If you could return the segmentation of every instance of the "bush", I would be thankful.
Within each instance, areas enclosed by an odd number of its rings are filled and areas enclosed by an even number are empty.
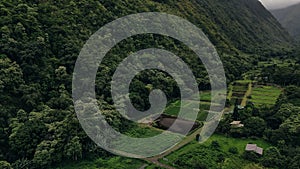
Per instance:
[[[257,163],[259,160],[259,155],[254,152],[250,151],[245,151],[243,154],[243,158],[250,161]]]
[[[212,141],[211,146],[212,148],[216,149],[220,149],[221,146],[220,145],[218,141]]]
[[[6,161],[0,161],[0,168],[3,169],[12,169],[12,168],[10,164],[11,163],[9,163]]]
[[[236,147],[230,147],[228,151],[233,154],[238,154],[238,148]]]

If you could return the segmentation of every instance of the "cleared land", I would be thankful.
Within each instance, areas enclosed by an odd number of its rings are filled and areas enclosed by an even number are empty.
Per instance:
[[[203,144],[201,144],[195,141],[193,141],[188,144],[165,157],[165,160],[160,159],[162,160],[159,161],[168,165],[176,167],[173,164],[179,157],[187,153],[192,154],[194,153],[195,156],[199,155],[197,151],[197,150],[201,149],[204,151],[208,151],[212,149],[208,146],[210,146],[212,141],[216,141],[219,143],[221,151],[227,153],[228,153],[229,148],[234,147],[238,148],[238,154],[234,155],[232,154],[231,153],[230,158],[226,158],[226,159],[222,165],[223,167],[228,168],[241,168],[248,167],[256,164],[254,164],[239,157],[244,151],[246,144],[251,143],[252,143],[256,144],[265,149],[271,146],[271,145],[261,139],[255,140],[257,139],[244,139],[227,137],[223,135],[216,134],[212,136]]]
[[[250,101],[257,105],[266,105],[270,106],[275,105],[276,102],[278,98],[282,91],[279,87],[273,86],[254,86],[254,87],[251,93],[251,97]]]
[[[234,103],[236,99],[238,102],[238,104],[242,104],[242,106],[245,106],[245,103],[247,99],[246,97],[248,94],[250,84],[251,86],[251,81],[249,80],[240,80],[233,82],[229,87],[228,89],[230,90],[229,93],[228,98]]]

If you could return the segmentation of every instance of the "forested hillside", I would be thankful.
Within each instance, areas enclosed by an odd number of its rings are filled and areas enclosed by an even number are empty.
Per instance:
[[[286,8],[274,10],[271,11],[272,13],[278,20],[287,31],[298,41],[300,40],[300,3],[291,6]]]
[[[0,161],[7,161],[15,168],[45,168],[63,161],[76,161],[93,155],[105,157],[111,157],[109,153],[97,147],[85,134],[79,124],[74,111],[71,95],[71,81],[74,65],[78,55],[86,40],[103,25],[120,17],[140,12],[164,12],[185,18],[202,29],[216,47],[225,67],[226,75],[229,81],[239,78],[243,73],[252,69],[257,62],[273,57],[289,54],[293,50],[291,38],[270,13],[256,0],[165,0],[91,0],[73,1],[63,0],[57,1],[35,0],[7,0],[0,2],[0,120]],[[96,90],[99,100],[106,112],[109,123],[123,132],[129,132],[136,128],[136,124],[125,120],[110,106],[111,100],[109,81],[118,63],[130,53],[150,47],[155,47],[169,50],[181,56],[192,69],[196,77],[200,89],[205,90],[210,88],[208,77],[201,62],[195,58],[193,53],[181,43],[171,38],[158,35],[139,35],[125,40],[111,50],[98,71],[96,83]],[[146,109],[150,106],[147,99],[149,92],[145,86],[150,83],[155,88],[161,88],[167,93],[167,97],[171,100],[180,96],[175,81],[162,72],[149,71],[135,78],[131,87],[133,104],[140,109]]]

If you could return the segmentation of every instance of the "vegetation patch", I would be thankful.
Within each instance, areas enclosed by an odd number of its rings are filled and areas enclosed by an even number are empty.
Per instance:
[[[75,162],[63,163],[56,167],[51,168],[54,169],[72,169],[76,168],[85,169],[97,169],[102,168],[119,169],[138,168],[139,168],[145,163],[141,160],[128,158],[117,156],[113,156],[115,157],[105,158],[99,158],[91,160],[84,160],[79,162]]]
[[[264,148],[270,147],[270,144],[261,139],[241,139],[228,137],[221,135],[215,134],[206,141],[205,143],[201,144],[199,142],[193,141],[180,149],[165,157],[166,160],[161,160],[161,162],[175,167],[182,168],[199,168],[203,167],[210,168],[219,168],[219,167],[231,169],[232,168],[242,168],[252,166],[259,166],[251,162],[240,157],[244,151],[246,144],[250,143],[254,143]],[[235,148],[237,152],[232,153]]]
[[[274,105],[276,102],[279,96],[282,92],[282,91],[279,87],[271,86],[254,86],[254,87],[251,94],[250,99],[251,97],[250,101],[257,105]]]

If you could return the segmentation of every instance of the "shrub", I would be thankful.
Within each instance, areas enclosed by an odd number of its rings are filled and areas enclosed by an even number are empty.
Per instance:
[[[230,147],[228,151],[233,154],[238,154],[238,148],[236,147]]]

